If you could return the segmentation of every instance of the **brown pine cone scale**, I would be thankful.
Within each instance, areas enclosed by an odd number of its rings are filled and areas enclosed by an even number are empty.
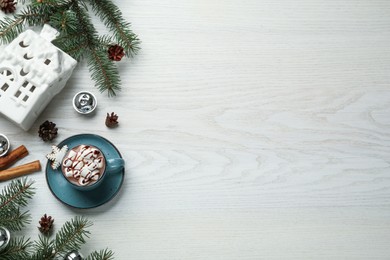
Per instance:
[[[13,0],[0,0],[0,9],[7,14],[8,13],[13,13],[16,9],[15,4],[16,6],[16,2]]]

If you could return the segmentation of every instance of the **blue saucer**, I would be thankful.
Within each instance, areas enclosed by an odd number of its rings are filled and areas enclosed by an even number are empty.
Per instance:
[[[80,191],[72,187],[64,177],[61,171],[61,167],[55,170],[52,169],[51,165],[51,161],[48,161],[46,167],[46,177],[49,188],[55,197],[63,203],[69,206],[76,208],[84,209],[97,207],[104,204],[112,199],[119,191],[123,183],[125,170],[124,168],[117,173],[105,177],[104,182],[94,189],[90,191]],[[81,134],[72,136],[62,141],[58,146],[60,149],[63,145],[67,145],[69,149],[82,144],[87,144],[95,146],[100,149],[107,159],[122,157],[120,153],[114,145],[109,141],[101,136],[90,134]]]

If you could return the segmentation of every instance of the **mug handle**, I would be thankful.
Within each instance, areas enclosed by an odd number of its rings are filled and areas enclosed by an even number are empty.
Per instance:
[[[125,162],[122,158],[111,158],[106,160],[106,174],[109,174],[117,172],[123,168],[124,168]]]

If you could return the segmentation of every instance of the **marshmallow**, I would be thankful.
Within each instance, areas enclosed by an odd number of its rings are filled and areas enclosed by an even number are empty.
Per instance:
[[[73,161],[71,158],[66,158],[63,163],[63,166],[66,167],[70,167],[72,165]]]
[[[73,175],[74,174],[72,169],[70,168],[65,168],[65,175],[68,177],[72,177]]]
[[[92,171],[93,170],[94,170],[99,167],[98,166],[93,160],[93,162],[89,162],[87,165],[87,168]]]
[[[84,186],[98,180],[102,172],[102,168],[104,168],[104,163],[105,163],[103,155],[100,150],[95,147],[87,145],[81,145],[78,150],[78,153],[74,150],[70,150],[67,155],[62,164],[63,168],[64,174],[68,179],[72,177],[77,181],[79,185]]]
[[[84,162],[79,160],[78,161],[74,161],[72,167],[77,170],[79,170],[83,168],[84,164]]]
[[[86,180],[82,177],[80,177],[78,181],[78,182],[80,186],[84,186],[88,184],[90,182],[86,182]]]
[[[97,166],[97,168],[101,169],[103,166],[104,158],[102,157],[98,157],[98,158],[94,160],[94,162]]]
[[[77,156],[77,152],[76,152],[72,150],[70,150],[67,157],[68,158],[71,160],[74,160],[76,157]]]
[[[82,169],[80,173],[81,177],[82,177],[86,178],[89,173],[90,175],[91,171],[86,167],[82,168]]]
[[[77,179],[80,178],[80,174],[81,175],[79,170],[74,170],[73,173],[73,177]]]

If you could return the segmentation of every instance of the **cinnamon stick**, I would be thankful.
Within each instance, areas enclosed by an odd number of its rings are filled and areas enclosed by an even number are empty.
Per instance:
[[[8,169],[1,171],[0,172],[0,181],[4,181],[19,177],[28,174],[41,170],[41,165],[39,160],[37,160],[32,162],[18,166]]]
[[[9,154],[5,156],[0,158],[0,169],[1,169],[5,168],[13,163],[18,160],[28,155],[28,151],[24,145],[22,145],[17,148],[11,151]]]

